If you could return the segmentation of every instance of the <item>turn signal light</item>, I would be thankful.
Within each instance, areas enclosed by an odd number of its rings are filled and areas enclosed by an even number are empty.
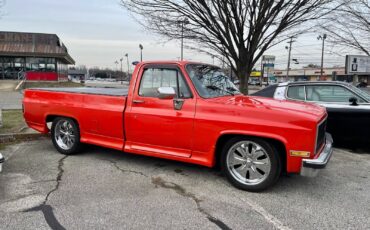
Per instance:
[[[304,151],[296,151],[292,150],[291,152],[290,150],[290,154],[291,156],[304,157],[308,157],[310,156],[310,152]]]

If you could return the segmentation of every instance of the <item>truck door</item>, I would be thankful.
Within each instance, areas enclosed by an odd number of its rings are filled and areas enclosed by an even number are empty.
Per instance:
[[[131,105],[126,110],[125,118],[126,136],[127,141],[124,149],[144,154],[162,154],[171,155],[179,157],[190,157],[192,148],[193,126],[196,103],[183,75],[180,70],[176,65],[146,65],[139,71],[135,89],[132,98]],[[176,94],[175,99],[159,99],[158,87],[174,87]],[[183,105],[175,109],[174,103],[179,103]]]

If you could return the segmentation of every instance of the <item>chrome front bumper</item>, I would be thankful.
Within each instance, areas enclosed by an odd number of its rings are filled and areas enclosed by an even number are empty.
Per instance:
[[[0,154],[0,173],[2,170],[2,165],[5,161],[5,160],[1,153]]]
[[[303,159],[302,162],[300,174],[301,176],[314,177],[317,175],[320,170],[321,169],[325,168],[329,161],[333,152],[332,146],[333,144],[333,140],[330,134],[326,133],[325,141],[325,145],[323,149],[317,158],[311,159]]]

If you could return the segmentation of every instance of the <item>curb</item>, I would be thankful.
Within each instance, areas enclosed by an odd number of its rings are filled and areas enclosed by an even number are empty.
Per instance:
[[[33,140],[37,139],[41,137],[45,137],[49,136],[49,134],[33,133],[13,133],[11,134],[0,134],[0,143],[7,143],[16,141],[21,140]]]

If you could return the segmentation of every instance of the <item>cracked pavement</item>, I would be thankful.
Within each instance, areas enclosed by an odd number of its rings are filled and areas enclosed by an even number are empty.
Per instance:
[[[49,139],[25,142],[7,147],[2,152],[6,159],[3,171],[0,175],[0,229],[329,229],[339,228],[370,229],[370,153],[356,154],[337,148],[329,165],[317,178],[304,178],[297,176],[283,176],[273,189],[260,193],[251,193],[239,190],[231,186],[217,170],[194,165],[125,153],[88,145],[81,154],[66,157],[57,152]]]

